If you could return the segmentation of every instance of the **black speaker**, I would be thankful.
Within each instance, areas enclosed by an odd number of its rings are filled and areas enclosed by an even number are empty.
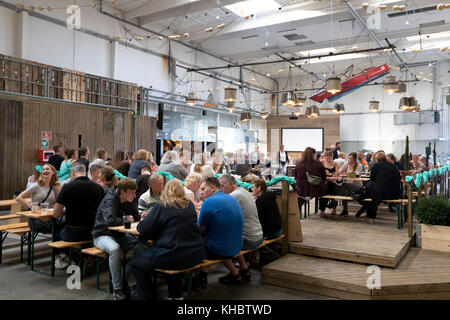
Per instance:
[[[159,103],[158,106],[158,110],[157,125],[157,129],[162,130],[163,128],[163,117],[164,105],[163,103]]]
[[[207,111],[206,110],[202,110],[202,116],[206,116],[207,115]]]

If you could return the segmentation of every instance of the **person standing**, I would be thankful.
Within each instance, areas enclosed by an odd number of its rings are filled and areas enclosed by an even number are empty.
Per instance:
[[[297,190],[299,209],[307,201],[315,197],[320,197],[326,194],[326,171],[324,166],[319,160],[315,160],[316,153],[315,148],[307,147],[303,153],[302,160],[298,161],[295,170],[295,175]],[[324,218],[325,214],[324,211],[319,211],[319,216]],[[309,180],[307,175],[311,178]]]
[[[62,149],[60,145],[57,145],[53,147],[53,149],[55,152],[54,156],[53,154],[48,160],[49,165],[50,163],[58,172],[60,169],[61,163],[65,160],[64,156],[62,154]]]
[[[278,172],[279,173],[287,174],[286,173],[286,169],[287,165],[289,162],[289,158],[287,153],[284,149],[284,145],[281,145],[279,152],[277,154],[277,163],[279,167]]]
[[[77,162],[81,162],[85,167],[86,168],[86,172],[88,172],[89,166],[89,159],[90,151],[88,147],[81,147],[79,150],[78,155],[79,153],[79,158],[77,161]]]
[[[338,140],[335,144],[335,148],[332,150],[333,154],[333,160],[337,159],[338,157],[338,152],[342,151],[341,150],[341,142],[339,141]]]

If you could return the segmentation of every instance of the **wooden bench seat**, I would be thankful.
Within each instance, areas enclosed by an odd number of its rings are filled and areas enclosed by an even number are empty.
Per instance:
[[[87,241],[73,242],[61,241],[58,241],[54,242],[50,242],[49,245],[50,247],[58,249],[69,248],[81,248],[82,245],[90,244],[93,242],[91,241]]]
[[[26,235],[27,233],[31,231],[30,228],[26,227],[24,228],[19,228],[8,230],[7,232],[12,234],[16,234],[22,236]]]
[[[28,227],[28,222],[23,222],[21,223],[17,223],[2,225],[0,227],[0,231],[9,232],[9,230],[13,230],[14,229]]]
[[[155,271],[162,273],[169,274],[175,274],[189,272],[203,267],[207,267],[221,262],[225,260],[203,260],[203,262],[197,265],[187,269],[179,270],[178,270],[155,269]],[[256,248],[248,250],[241,250],[241,252],[233,257],[234,258],[238,257],[259,249],[272,243],[275,242],[282,240],[285,236],[284,234],[277,238],[268,240],[264,240],[261,244],[261,245]]]
[[[6,215],[0,216],[0,220],[6,220],[16,218],[20,218],[20,216],[16,214],[8,214],[10,215]]]
[[[103,258],[107,259],[108,255],[106,252],[99,248],[96,247],[92,247],[90,248],[83,249],[80,251],[84,254],[95,256]]]

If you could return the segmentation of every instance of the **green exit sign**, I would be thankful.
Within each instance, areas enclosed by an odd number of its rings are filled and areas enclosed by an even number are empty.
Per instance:
[[[47,139],[42,139],[41,141],[41,145],[42,149],[48,149],[49,143]]]

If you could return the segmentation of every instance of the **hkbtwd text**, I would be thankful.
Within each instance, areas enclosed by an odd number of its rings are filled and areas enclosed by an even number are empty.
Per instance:
[[[239,304],[227,305],[223,305],[220,307],[195,306],[189,306],[185,304],[185,305],[177,308],[177,315],[196,315],[203,316],[207,318],[211,315],[267,315],[271,314],[271,305],[243,305]]]

